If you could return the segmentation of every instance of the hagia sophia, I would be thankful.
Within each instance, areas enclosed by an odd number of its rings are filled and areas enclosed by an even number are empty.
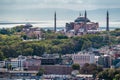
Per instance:
[[[93,22],[89,19],[87,17],[87,13],[86,10],[83,17],[80,13],[79,17],[78,17],[73,21],[75,22],[66,23],[65,27],[66,28],[59,31],[57,31],[57,22],[56,24],[57,21],[56,16],[57,18],[56,13],[56,12],[55,10],[54,17],[54,23],[53,32],[57,33],[61,33],[69,37],[76,36],[80,36],[86,34],[95,34],[101,32],[101,30],[99,28],[99,23],[97,22]],[[27,36],[31,37],[32,36],[37,37],[39,39],[42,34],[40,30],[41,29],[35,28],[31,28],[32,25],[28,24],[27,23],[24,27],[23,32],[25,32]],[[106,31],[109,32],[109,13],[107,10],[106,19]]]
[[[99,27],[99,23],[97,22],[91,22],[91,20],[87,18],[87,13],[85,10],[84,16],[81,16],[81,13],[78,18],[77,16],[77,19],[74,20],[74,22],[66,23],[66,28],[65,26],[66,30],[66,33],[70,34],[79,35],[85,34],[89,32],[94,32],[92,31],[96,32],[97,31]]]

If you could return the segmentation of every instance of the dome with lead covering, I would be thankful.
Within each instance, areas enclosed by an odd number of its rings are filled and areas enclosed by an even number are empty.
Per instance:
[[[85,22],[85,17],[77,17],[79,18],[75,19],[75,22]],[[86,22],[90,22],[91,21],[87,18],[86,17]]]

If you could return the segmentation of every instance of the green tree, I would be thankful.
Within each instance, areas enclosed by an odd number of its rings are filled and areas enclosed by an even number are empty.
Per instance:
[[[20,36],[25,40],[29,39],[28,38],[28,36],[24,34]]]
[[[115,77],[116,80],[120,80],[120,74],[116,74]]]
[[[10,29],[6,28],[2,28],[1,30],[0,28],[0,34],[6,35],[10,35],[12,33]]]
[[[96,76],[100,79],[111,80],[113,79],[110,79],[108,75],[109,73],[108,74],[108,70],[108,69],[101,72],[98,72],[100,73]]]
[[[101,66],[97,66],[97,68],[98,72],[99,72],[103,71],[103,67]]]
[[[94,78],[95,78],[100,71],[103,71],[103,68],[99,66],[95,65],[97,64],[92,64],[86,63],[82,66],[84,67],[81,67],[80,73],[83,74],[93,74]]]
[[[40,68],[37,74],[37,76],[42,76],[44,74],[45,70],[42,68]]]
[[[116,70],[114,69],[107,69],[103,71],[99,73],[98,74],[97,76],[99,79],[112,80],[114,79],[116,74]]]
[[[4,56],[2,51],[0,51],[0,61],[4,60]]]
[[[62,34],[59,34],[57,37],[57,39],[68,39],[68,37]]]
[[[73,70],[80,70],[80,65],[78,64],[73,64],[72,67]]]
[[[19,25],[21,26],[16,26],[11,29],[12,31],[17,32],[21,32],[23,30],[24,26],[25,25]]]
[[[23,51],[24,54],[22,55],[28,56],[29,55],[33,56],[33,49],[31,48],[25,48]]]
[[[12,65],[10,64],[8,64],[8,68],[7,66],[8,70],[12,70]]]

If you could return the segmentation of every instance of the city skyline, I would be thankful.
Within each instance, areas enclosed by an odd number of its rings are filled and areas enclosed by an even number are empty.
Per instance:
[[[88,18],[96,22],[100,22],[100,26],[105,26],[106,24],[104,23],[106,18],[106,11],[108,10],[110,13],[110,26],[114,26],[118,27],[120,23],[119,22],[120,20],[118,16],[119,16],[120,12],[120,1],[118,0],[114,1],[104,0],[70,0],[0,0],[0,11],[1,9],[0,16],[0,22],[9,21],[45,21],[45,22],[49,20],[53,21],[52,20],[54,19],[54,11],[56,11],[57,16],[57,20],[60,21],[64,21],[61,23],[57,22],[58,27],[59,25],[61,26],[65,25],[65,22],[69,21],[73,21],[79,16],[79,12],[83,13],[86,10],[88,13]],[[51,24],[53,23],[49,23]],[[54,25],[50,25],[52,26]]]

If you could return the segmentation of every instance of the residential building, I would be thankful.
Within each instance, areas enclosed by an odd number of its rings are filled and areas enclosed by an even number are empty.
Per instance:
[[[25,70],[30,71],[38,71],[40,68],[41,63],[41,59],[39,58],[27,58],[26,61],[24,61],[23,65]]]
[[[70,54],[65,54],[67,55],[63,55],[61,58],[62,60],[61,65],[72,65],[73,64],[72,55]]]
[[[62,59],[59,58],[59,54],[43,54],[41,60],[41,65],[51,65],[60,64],[62,60]]]
[[[24,34],[25,32],[25,34],[28,38],[37,39],[41,39],[42,33],[40,28],[36,27],[32,27],[32,25],[31,24],[28,24],[24,25],[24,27],[22,31]]]
[[[8,70],[4,68],[0,68],[0,78],[2,78],[3,76],[3,78],[8,76]]]
[[[41,68],[45,70],[44,74],[51,74],[62,75],[66,75],[71,74],[72,70],[72,67],[71,66],[63,65],[41,65]]]
[[[37,76],[35,75],[39,72],[37,71],[8,71],[9,75],[7,76],[11,76],[9,77],[13,78],[11,77],[16,78],[27,77],[31,78],[29,77],[35,76]]]
[[[26,59],[26,57],[21,55],[19,56],[17,57],[19,58],[11,58],[5,61],[5,65],[8,69],[9,65],[11,65],[12,68],[18,68],[23,69],[23,63]]]
[[[98,65],[100,65],[104,67],[105,68],[110,68],[111,66],[111,59],[110,55],[102,55],[104,56],[100,56],[98,59]]]
[[[73,63],[76,63],[80,65],[81,66],[82,66],[86,63],[92,64],[90,63],[95,63],[95,55],[90,53],[86,53],[78,52],[80,53],[74,54],[72,55]]]
[[[0,68],[6,67],[5,66],[5,61],[0,61]]]

